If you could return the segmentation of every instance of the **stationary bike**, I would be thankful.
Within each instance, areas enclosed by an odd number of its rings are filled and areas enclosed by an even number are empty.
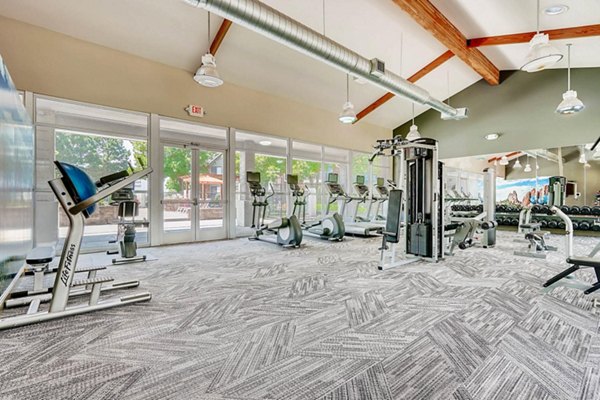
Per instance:
[[[307,187],[301,188],[298,183],[298,175],[287,174],[287,181],[294,199],[294,205],[292,215],[301,218],[301,226],[305,233],[311,236],[326,240],[337,241],[343,241],[345,233],[345,226],[342,218],[337,212],[330,216],[326,216],[320,220],[308,222],[305,219],[307,199],[310,193]]]
[[[252,204],[253,208],[252,223],[251,227],[255,229],[254,236],[249,240],[261,240],[277,244],[286,247],[299,247],[302,241],[302,229],[297,217],[293,215],[288,218],[284,218],[278,219],[268,224],[265,223],[265,218],[268,205],[268,200],[276,193],[270,184],[271,194],[267,195],[266,190],[260,183],[260,172],[247,171],[246,178],[253,200]],[[274,234],[276,239],[269,238],[270,234]]]

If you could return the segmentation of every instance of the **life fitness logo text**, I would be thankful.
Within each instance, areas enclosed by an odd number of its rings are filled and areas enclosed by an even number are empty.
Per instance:
[[[68,250],[64,266],[64,268],[61,275],[61,282],[66,286],[67,286],[69,277],[71,272],[71,266],[73,262],[73,258],[76,247],[76,245],[72,244]]]

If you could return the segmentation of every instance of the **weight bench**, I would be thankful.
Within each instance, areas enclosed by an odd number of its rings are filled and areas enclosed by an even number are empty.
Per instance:
[[[572,253],[572,245],[569,240],[567,251],[569,255],[566,262],[572,266],[551,278],[543,284],[543,292],[548,292],[558,286],[562,286],[577,289],[583,291],[586,296],[593,293],[600,289],[600,259],[595,257],[598,252],[600,252],[600,243],[597,244],[588,256],[575,257],[571,255]],[[592,284],[591,283],[576,279],[571,275],[575,272],[584,268],[593,268],[596,276],[596,282]],[[597,299],[594,299],[594,305],[598,304]]]
[[[549,288],[554,287],[560,280],[567,279],[569,281],[561,282],[560,286],[566,286],[578,289],[583,290],[584,294],[588,295],[600,289],[600,259],[589,257],[572,257],[567,259],[567,263],[572,264],[569,268],[556,275],[543,284],[544,287]],[[597,282],[591,285],[589,283],[573,279],[570,275],[583,268],[593,268],[595,273]]]

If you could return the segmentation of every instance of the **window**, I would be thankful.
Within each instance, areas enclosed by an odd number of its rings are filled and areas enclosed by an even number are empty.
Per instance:
[[[287,140],[274,137],[243,132],[236,132],[235,139],[235,159],[236,193],[235,197],[236,209],[236,235],[243,236],[251,234],[252,208],[252,198],[248,190],[248,186],[246,182],[246,171],[261,172],[261,183],[269,193],[272,189],[275,194],[268,200],[269,204],[266,215],[267,222],[288,215],[288,195],[286,178],[287,168]]]
[[[131,166],[136,170],[142,169],[140,161],[145,162],[147,155],[147,141],[133,140],[61,129],[55,129],[55,159],[69,163],[84,169],[93,180],[119,171],[126,170]],[[86,220],[86,228],[82,248],[88,248],[99,249],[107,246],[109,240],[113,240],[117,233],[118,205],[109,197],[99,202],[96,212]],[[139,212],[139,220],[149,219],[148,210],[148,188],[147,179],[141,179],[135,182],[134,190]],[[69,225],[67,216],[59,206],[59,239],[64,241]],[[136,241],[141,244],[148,243],[147,227],[137,227]]]
[[[103,176],[132,167],[137,170],[148,165],[147,139],[148,125],[148,115],[144,114],[80,103],[66,101],[40,96],[35,96],[36,138],[36,176],[36,210],[57,210],[47,199],[54,197],[46,181],[55,177],[57,173],[51,163],[56,160],[73,164],[85,170],[92,179],[96,180]],[[118,207],[108,198],[98,203],[97,211],[87,220],[82,246],[83,250],[99,250],[111,248],[109,241],[114,240],[117,234]],[[44,218],[36,223],[36,228],[49,232],[48,237],[59,238],[59,245],[64,240],[69,224],[63,210],[59,210],[57,220],[49,219],[47,215],[36,212],[36,218]],[[148,181],[147,177],[136,181],[134,188],[135,198],[139,205],[138,220],[149,220],[148,205],[149,200]],[[148,243],[148,227],[137,226],[136,242],[141,245]]]

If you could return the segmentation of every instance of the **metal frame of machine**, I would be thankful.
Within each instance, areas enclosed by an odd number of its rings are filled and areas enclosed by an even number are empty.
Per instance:
[[[444,200],[441,194],[443,190],[443,164],[438,159],[438,143],[433,139],[424,138],[408,141],[397,138],[378,140],[369,163],[379,156],[390,156],[396,158],[396,186],[402,195],[390,197],[388,207],[398,208],[399,219],[393,218],[386,226],[379,268],[383,270],[422,260],[436,262],[444,258]],[[387,240],[392,244],[388,247],[386,243],[386,236],[394,240]],[[401,202],[393,205],[392,201]]]

